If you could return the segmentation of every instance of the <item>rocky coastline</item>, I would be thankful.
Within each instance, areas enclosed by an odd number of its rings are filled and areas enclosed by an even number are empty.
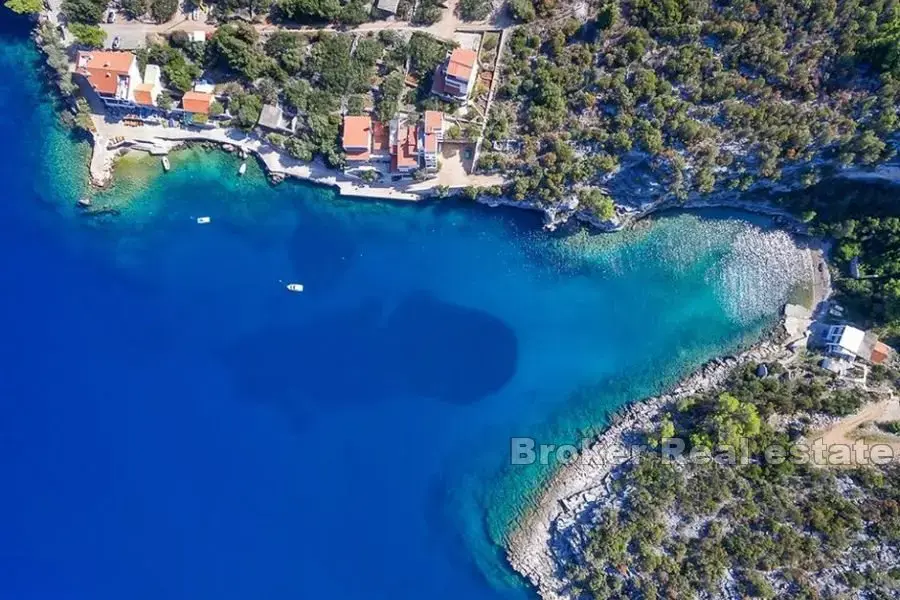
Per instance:
[[[682,380],[668,392],[631,404],[614,416],[611,423],[576,460],[560,467],[550,479],[533,505],[527,508],[524,516],[515,526],[507,539],[507,558],[512,568],[531,583],[543,600],[564,600],[569,583],[561,570],[561,562],[570,551],[558,534],[575,523],[589,506],[608,494],[608,485],[615,469],[628,463],[634,441],[633,432],[651,428],[662,413],[680,399],[713,389],[723,383],[730,372],[737,366],[751,361],[766,362],[780,359],[791,353],[785,345],[790,341],[782,320],[763,340],[741,353],[711,360]]]
[[[609,483],[615,476],[616,469],[629,463],[636,443],[635,432],[652,429],[661,415],[681,399],[720,387],[735,367],[750,362],[769,363],[777,361],[786,364],[793,360],[797,344],[805,347],[805,332],[809,321],[798,317],[798,310],[785,310],[781,318],[756,344],[736,354],[710,360],[662,394],[632,403],[621,410],[612,418],[609,426],[573,461],[559,467],[539,492],[534,501],[524,508],[522,517],[512,527],[507,536],[507,559],[512,568],[529,582],[544,600],[564,600],[569,583],[561,567],[572,554],[571,540],[564,533],[582,520],[588,508],[609,495]],[[811,273],[812,295],[810,307],[821,310],[831,293],[831,284],[825,262],[827,246],[819,240],[808,239],[802,249],[810,258],[808,267]]]

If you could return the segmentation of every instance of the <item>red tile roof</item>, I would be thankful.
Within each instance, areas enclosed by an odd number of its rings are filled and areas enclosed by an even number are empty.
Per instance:
[[[392,161],[393,170],[408,170],[418,166],[417,145],[416,139],[417,135],[417,129],[414,125],[410,127],[404,126],[398,129],[397,149]]]
[[[342,144],[343,148],[348,154],[348,158],[355,160],[369,159],[369,152],[371,148],[372,129],[372,121],[370,117],[366,116],[345,116],[343,122],[343,131]],[[365,154],[364,158],[359,155]]]
[[[368,147],[372,128],[372,121],[370,117],[366,116],[345,116],[343,122],[344,126],[343,137],[343,142],[345,147],[353,148]]]
[[[152,94],[153,86],[152,84],[140,84],[134,88],[134,99],[138,104],[150,106],[154,105]]]
[[[95,51],[78,51],[76,58],[76,71],[86,77],[92,87],[99,93],[110,95],[116,94],[119,77],[127,77],[136,57],[129,52]]]
[[[182,99],[182,107],[184,111],[191,113],[209,114],[211,105],[214,99],[212,94],[190,91],[185,93]]]
[[[372,152],[383,152],[389,150],[390,140],[390,135],[389,128],[382,123],[377,121],[373,121],[372,126],[373,135],[372,136]]]
[[[869,360],[874,364],[881,364],[888,359],[892,351],[890,347],[881,342],[877,342],[873,349]]]
[[[424,120],[425,134],[442,132],[443,124],[443,113],[440,111],[426,110],[424,113]]]
[[[475,51],[469,49],[457,48],[452,51],[449,59],[447,69],[447,75],[464,81],[468,80],[477,61],[477,55]]]

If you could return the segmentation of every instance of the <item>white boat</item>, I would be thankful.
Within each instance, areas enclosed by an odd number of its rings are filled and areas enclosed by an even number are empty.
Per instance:
[[[246,162],[243,162],[239,168],[238,174],[242,176],[243,175],[245,174],[247,167],[247,166]]]
[[[301,284],[297,283],[291,283],[286,286],[286,287],[289,291],[296,292],[303,292],[304,288],[305,287]]]
[[[171,167],[168,158],[164,156],[162,159],[162,164],[165,172],[169,171]]]
[[[199,224],[207,224],[211,222],[211,218],[207,216],[202,216],[204,217],[198,217],[195,221]]]

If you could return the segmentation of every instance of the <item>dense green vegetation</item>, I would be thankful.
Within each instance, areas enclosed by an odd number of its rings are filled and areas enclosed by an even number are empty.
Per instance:
[[[35,14],[41,12],[43,9],[43,5],[42,0],[7,0],[3,5],[11,10],[19,14]]]
[[[834,239],[832,259],[835,268],[833,282],[839,302],[849,309],[853,320],[867,327],[878,327],[887,337],[896,339],[900,330],[900,205],[896,202],[900,191],[897,186],[883,182],[850,180],[830,178],[805,190],[783,195],[778,200],[785,206],[809,221],[815,234]],[[850,265],[856,258],[862,279],[852,279]]]
[[[106,38],[106,33],[99,27],[95,25],[89,25],[81,23],[74,23],[68,28],[78,43],[89,48],[102,48]]]
[[[257,31],[249,24],[238,22],[221,26],[203,49],[191,48],[189,43],[171,40],[163,64],[172,66],[163,72],[169,82],[176,81],[184,70],[179,59],[169,60],[172,51],[187,59],[188,69],[193,61],[232,75],[236,80],[224,90],[229,99],[228,112],[235,126],[251,128],[258,117],[262,103],[280,104],[298,116],[298,130],[294,136],[278,133],[268,135],[268,140],[300,160],[310,160],[318,153],[333,167],[343,166],[344,158],[339,142],[342,103],[348,114],[361,114],[371,105],[376,118],[386,122],[395,115],[408,94],[404,78],[406,61],[410,58],[411,72],[421,77],[420,90],[430,85],[430,72],[446,55],[449,45],[423,33],[415,32],[407,43],[404,37],[390,31],[362,36],[354,43],[351,35],[327,32],[313,34],[279,31],[262,41]]]
[[[676,436],[689,439],[693,448],[733,444],[739,435],[750,440],[747,462],[723,464],[715,460],[670,462],[651,452],[641,454],[612,485],[623,502],[606,505],[589,528],[582,558],[572,563],[569,574],[577,598],[691,598],[706,593],[716,594],[726,583],[740,596],[759,598],[822,598],[820,586],[824,571],[836,567],[845,571],[836,582],[850,590],[866,590],[873,598],[892,597],[900,590],[900,571],[877,568],[879,544],[897,547],[900,540],[900,467],[862,469],[838,474],[802,463],[775,460],[761,449],[788,445],[791,437],[768,426],[766,417],[799,409],[841,415],[859,408],[859,396],[828,391],[814,372],[794,380],[779,377],[781,368],[762,380],[754,375],[756,364],[735,371],[722,390],[687,399],[650,434],[651,439]],[[876,560],[868,569],[858,568],[869,560]]]
[[[522,143],[522,152],[484,153],[480,165],[483,169],[515,172],[512,195],[554,201],[582,187],[603,184],[605,174],[642,153],[657,180],[676,198],[721,189],[747,189],[759,179],[777,180],[803,166],[807,182],[817,179],[814,159],[827,158],[836,162],[869,164],[886,159],[893,151],[887,139],[899,126],[897,107],[900,91],[896,52],[899,8],[894,0],[747,0],[725,3],[694,0],[603,2],[587,22],[564,17],[563,8],[550,1],[515,0],[510,7],[521,20],[535,23],[515,30],[508,41],[499,97],[490,114],[488,141],[514,139]]]

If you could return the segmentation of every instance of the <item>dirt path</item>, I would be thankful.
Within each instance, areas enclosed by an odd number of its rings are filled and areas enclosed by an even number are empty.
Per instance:
[[[877,444],[888,446],[892,449],[895,462],[900,458],[900,438],[875,429],[875,423],[900,420],[900,400],[894,397],[877,402],[868,404],[855,414],[843,418],[823,431],[809,437],[813,445],[823,446],[830,452],[840,452],[842,448],[854,448],[850,455],[853,464],[864,464],[872,447]],[[833,466],[846,466],[841,462]],[[861,449],[866,451],[864,456],[860,453]],[[814,459],[817,465],[821,461]]]

